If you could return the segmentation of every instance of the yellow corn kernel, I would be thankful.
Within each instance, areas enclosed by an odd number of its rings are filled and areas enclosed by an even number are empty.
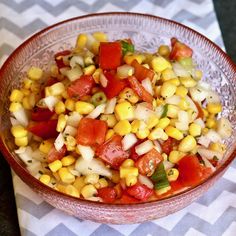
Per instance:
[[[108,38],[106,34],[102,32],[95,32],[94,31],[93,36],[97,41],[102,42],[107,42]]]
[[[59,74],[58,67],[56,65],[52,65],[50,68],[50,73],[52,77],[57,77]]]
[[[157,106],[157,101],[154,99],[153,98],[152,104],[155,109]]]
[[[119,183],[120,181],[120,175],[119,171],[115,170],[111,170],[112,174],[111,181],[114,183]]]
[[[63,83],[62,82],[58,82],[54,84],[49,87],[49,91],[50,95],[55,96],[60,95],[65,91],[65,87]]]
[[[87,75],[91,75],[95,72],[96,68],[94,65],[90,65],[84,68],[83,69],[84,74]]]
[[[131,129],[132,127],[131,131],[132,133],[136,133],[140,127],[141,125],[141,121],[139,120],[134,120],[131,124]]]
[[[46,87],[44,88],[45,96],[46,97],[51,96],[50,89],[50,87]]]
[[[128,54],[128,53],[124,56],[124,60],[126,64],[131,65],[131,64],[134,60],[138,60],[136,61],[140,64],[142,64],[145,59],[145,56],[142,54]]]
[[[136,136],[140,139],[144,139],[148,137],[150,133],[150,130],[146,127],[142,128],[139,128],[137,132],[136,131]]]
[[[72,99],[68,98],[67,100],[66,98],[65,104],[65,108],[70,111],[74,111],[75,107],[75,101]]]
[[[221,143],[210,143],[209,148],[210,150],[215,151],[222,153],[224,153],[226,149],[226,148],[225,144]]]
[[[110,114],[103,114],[100,116],[100,120],[102,120],[106,121],[109,128],[113,128],[117,122],[117,120],[115,116],[116,115]]]
[[[80,195],[80,194],[78,190],[72,185],[67,185],[65,188],[65,193],[69,195],[74,197],[78,197],[79,199]]]
[[[188,91],[188,89],[183,86],[178,86],[176,90],[175,94],[183,98],[187,95]]]
[[[108,186],[108,183],[106,179],[104,178],[100,178],[96,184],[94,185],[96,189],[98,189],[103,188]]]
[[[99,175],[94,173],[90,174],[89,174],[85,177],[84,182],[87,184],[96,184],[97,183],[99,179]]]
[[[138,175],[138,168],[134,167],[126,167],[120,166],[120,178],[125,178],[129,175],[132,175],[137,177]]]
[[[153,129],[150,133],[148,137],[148,139],[152,140],[161,139],[162,135],[163,137],[164,130],[161,128],[157,127]]]
[[[47,185],[48,183],[49,185],[49,183],[51,179],[52,178],[48,175],[46,174],[42,174],[44,175],[41,175],[39,179],[40,181],[41,182]]]
[[[216,114],[222,111],[222,105],[219,103],[208,103],[206,108],[208,112],[212,114]]]
[[[131,125],[128,120],[121,120],[114,126],[113,130],[114,128],[114,132],[122,136],[127,135],[125,134],[131,133]]]
[[[163,131],[161,138],[159,139],[162,139],[164,141],[168,139],[168,135],[164,132]]]
[[[57,184],[55,189],[59,191],[60,192],[65,193],[66,191],[66,186],[61,184]]]
[[[212,129],[216,128],[217,123],[216,125],[216,120],[211,118],[207,118],[209,119],[206,119],[206,127],[210,129],[212,128]]]
[[[208,133],[209,129],[205,127],[205,128],[202,129],[202,134],[204,135]]]
[[[129,187],[135,185],[137,182],[137,177],[133,175],[129,175],[125,178],[126,186],[128,186]]]
[[[161,72],[168,68],[170,68],[171,70],[172,66],[171,63],[163,57],[159,56],[158,57],[154,57],[151,62],[151,65],[154,71],[158,73],[159,72]]]
[[[31,110],[32,108],[31,104],[30,103],[28,95],[27,97],[24,97],[22,101],[23,108],[27,110]]]
[[[22,90],[21,88],[21,92],[22,92],[24,96],[26,96],[30,95],[31,91],[28,89],[23,88]]]
[[[27,74],[30,79],[34,80],[38,80],[42,78],[43,74],[43,73],[42,69],[41,69],[37,67],[32,66],[28,71]]]
[[[179,78],[181,83],[184,87],[189,88],[196,86],[197,83],[193,78],[189,77],[181,77]]]
[[[65,167],[61,167],[58,171],[58,173],[62,182],[68,184],[72,184],[75,180],[75,176],[71,174],[67,168]],[[61,164],[62,166],[62,163]]]
[[[178,169],[174,168],[171,168],[167,170],[167,175],[168,181],[172,182],[170,181],[176,181],[178,179],[179,173]]]
[[[170,49],[168,45],[160,45],[158,49],[158,52],[161,56],[168,57],[170,53]]]
[[[69,99],[69,96],[66,90],[63,92],[62,92],[61,96],[63,97],[61,98],[68,99]]]
[[[50,140],[46,140],[42,142],[41,143],[39,147],[39,150],[44,153],[47,154],[48,154],[51,149],[53,146],[53,142]]]
[[[85,185],[81,190],[81,193],[84,198],[86,199],[92,197],[97,194],[97,189],[91,184],[87,184],[89,185]]]
[[[105,139],[106,140],[110,139],[115,133],[113,129],[109,129],[106,134]]]
[[[127,159],[120,165],[123,167],[133,167],[134,165],[134,161],[131,159]]]
[[[167,193],[171,188],[171,186],[166,186],[168,187],[163,187],[165,188],[155,190],[156,195],[159,195],[157,196]]]
[[[173,96],[175,94],[177,87],[177,86],[167,81],[166,83],[165,81],[161,87],[161,96],[165,98],[167,98]]]
[[[197,144],[195,138],[193,136],[189,135],[187,136],[183,139],[181,141],[179,145],[178,150],[182,152],[189,152],[195,148]]]
[[[61,159],[62,165],[63,166],[68,166],[72,165],[75,161],[75,158],[71,155],[67,155],[69,156],[66,156]]]
[[[86,176],[79,176],[81,177],[76,177],[75,182],[74,181],[73,185],[79,192],[81,192],[81,189],[86,185],[84,181],[85,177]]]
[[[175,164],[179,162],[179,161],[184,155],[180,152],[176,150],[172,150],[169,155],[168,159],[171,163]]]
[[[197,71],[196,69],[194,78],[198,80],[202,80],[201,79],[203,75],[202,71],[198,70]]]
[[[84,62],[86,66],[93,64],[94,64],[93,58],[89,55],[84,57]]]
[[[98,55],[99,52],[100,42],[94,41],[92,44],[91,50],[93,54],[94,53],[96,55]]]
[[[176,77],[176,75],[172,69],[169,68],[165,69],[165,70],[161,72],[161,80],[164,82],[171,79],[175,79]]]
[[[12,91],[10,97],[10,101],[13,102],[21,102],[24,96],[23,92],[21,90],[15,89],[13,90]]]
[[[11,112],[15,112],[22,108],[22,104],[18,102],[11,102],[10,106],[9,107],[9,111]]]
[[[170,124],[170,119],[166,117],[162,118],[161,118],[156,126],[158,128],[166,129],[165,128]]]
[[[15,138],[15,144],[20,147],[23,147],[28,145],[28,136],[23,136],[25,137],[21,137]]]
[[[87,35],[85,34],[79,34],[77,38],[76,45],[77,48],[84,48],[87,42]]]
[[[64,129],[66,125],[67,118],[68,117],[63,114],[60,114],[58,118],[57,127],[56,128],[57,132],[62,132]]]
[[[177,118],[178,117],[179,107],[176,106],[171,104],[168,104],[167,116],[171,118]]]
[[[38,93],[40,90],[40,84],[37,82],[33,82],[31,85],[30,90],[34,93]]]
[[[130,88],[125,88],[124,91],[123,89],[119,95],[119,98],[128,100],[130,102],[134,104],[138,102],[139,100],[139,98],[135,92],[134,94],[134,91]]]
[[[77,143],[75,137],[74,137],[70,135],[66,135],[65,140],[65,144],[68,146],[76,146]]]
[[[148,129],[152,129],[154,127],[158,124],[159,120],[157,117],[158,116],[153,116],[149,117],[149,118],[147,122],[147,127]]]
[[[170,137],[175,138],[173,139],[179,140],[183,139],[183,133],[179,130],[176,128],[172,126],[167,126],[165,129],[166,134]]]
[[[181,110],[187,110],[189,107],[189,105],[187,101],[185,100],[187,99],[182,98],[181,99],[178,105]]]
[[[194,137],[202,135],[201,134],[201,126],[197,124],[193,123],[189,126],[189,134],[193,136]]]
[[[26,128],[21,125],[15,125],[11,127],[11,131],[12,135],[16,138],[21,138],[27,136],[28,132]]]
[[[28,89],[26,90],[30,89],[33,82],[33,81],[29,79],[25,79],[23,82],[24,84],[24,89]]]
[[[55,106],[55,111],[57,115],[58,113],[58,115],[65,112],[66,108],[64,103],[62,101],[58,101]]]
[[[100,76],[102,72],[102,70],[103,69],[99,68],[95,70],[92,76],[93,76],[93,78],[96,84],[97,83],[98,84],[100,80]]]
[[[134,109],[130,102],[125,101],[120,103],[115,106],[115,115],[118,120],[129,120],[133,119],[134,115]]]
[[[62,162],[60,160],[56,160],[48,164],[48,166],[52,172],[57,172],[61,167],[62,169]]]
[[[180,80],[178,78],[174,78],[169,80],[168,81],[168,82],[174,84],[175,86],[179,86],[180,84]]]
[[[94,110],[94,108],[95,108],[93,104],[87,102],[81,101],[77,101],[75,104],[75,111],[79,113],[84,115],[88,114]]]
[[[154,91],[155,97],[160,97],[161,91],[161,86],[159,85],[160,86],[156,86],[154,87]],[[160,103],[159,105],[161,105]]]

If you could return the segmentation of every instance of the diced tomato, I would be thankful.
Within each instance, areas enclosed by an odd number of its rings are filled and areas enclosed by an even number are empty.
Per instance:
[[[45,87],[50,86],[58,82],[58,79],[53,77],[50,77],[46,82]]]
[[[98,190],[98,194],[97,196],[101,198],[102,198],[105,203],[111,203],[115,201],[116,199],[116,192],[114,188],[112,187],[104,187],[99,189]]]
[[[114,135],[111,139],[108,140],[96,149],[96,155],[114,168],[118,168],[122,163],[124,160],[128,158],[129,154],[122,149],[122,145],[121,143],[122,137],[118,135]]]
[[[131,63],[131,66],[135,67],[134,68],[134,75],[139,81],[143,81],[141,80],[148,78],[151,80],[152,80],[154,76],[154,72],[150,69],[147,68],[140,64],[139,64],[137,60],[135,60]]]
[[[75,97],[79,99],[80,98],[91,93],[91,91],[95,84],[93,77],[88,75],[82,75],[81,77],[71,83],[72,84],[68,86],[67,90],[69,97]]]
[[[147,186],[143,184],[138,183],[132,186],[127,188],[126,191],[129,195],[137,199],[144,201],[148,200],[149,197],[154,193],[153,189],[148,188]]]
[[[139,169],[139,173],[143,174],[144,175],[151,176],[154,172],[157,166],[163,159],[162,155],[154,148],[153,149],[144,155],[140,157],[137,161],[136,163],[135,161],[135,166]]]
[[[59,52],[55,54],[54,59],[55,57],[55,61],[57,65],[58,69],[60,69],[64,67],[66,67],[66,65],[65,65],[63,60],[63,56],[66,56],[72,53],[71,52],[70,50],[65,50],[60,52]]]
[[[77,138],[77,143],[83,145],[93,146],[94,145],[100,145],[104,142],[106,133],[107,131],[107,124],[105,121],[88,118],[82,118],[79,123],[78,127]]]
[[[54,111],[50,111],[49,109],[45,108],[35,107],[32,112],[31,115],[31,120],[36,121],[46,121],[50,119],[55,113]]]
[[[162,151],[168,155],[170,154],[170,153],[173,149],[173,142],[174,142],[173,138],[170,137],[169,136],[167,140],[163,142],[161,146],[162,146]]]
[[[53,119],[55,120],[42,121],[38,122],[33,125],[29,127],[28,128],[29,131],[37,136],[41,137],[42,139],[46,139],[53,138],[57,137],[58,133],[56,130],[57,124],[57,120]]]
[[[65,155],[67,150],[65,144],[58,152],[54,146],[53,146],[51,150],[49,152],[47,156],[47,162],[50,163],[56,160],[61,160]]]
[[[123,204],[125,204],[136,203],[140,201],[138,200],[137,199],[130,196],[124,193],[120,199],[119,202]]]
[[[201,166],[201,171],[202,179],[205,179],[209,177],[212,173],[212,171],[210,167]]]
[[[196,106],[198,110],[198,114],[197,118],[199,118],[203,119],[204,117],[204,113],[201,107],[198,102],[194,101],[193,101]]]
[[[172,60],[179,60],[183,58],[192,57],[193,51],[192,49],[183,43],[179,42],[176,38],[172,38],[171,40],[171,44],[172,48],[169,58]]]
[[[135,162],[140,156],[136,153],[135,148],[135,147],[145,141],[147,139],[143,140],[139,139],[130,149],[130,158],[134,160]]]
[[[139,97],[144,101],[150,103],[152,103],[153,99],[152,95],[144,89],[144,88],[139,82],[136,77],[132,76],[130,76],[129,78],[128,76],[128,81],[130,85],[130,86]]]
[[[117,67],[121,65],[122,51],[121,43],[119,42],[102,42],[100,43],[99,54],[99,67],[103,69],[116,69]]]
[[[179,178],[179,179],[184,186],[193,186],[197,184],[201,181],[202,177],[202,168],[198,159],[197,156],[193,155],[188,155],[184,157],[178,162]]]
[[[118,95],[127,85],[127,81],[125,80],[121,80],[116,77],[112,72],[104,71],[104,74],[108,81],[106,87],[103,87],[103,90],[106,95],[108,99],[110,99]]]

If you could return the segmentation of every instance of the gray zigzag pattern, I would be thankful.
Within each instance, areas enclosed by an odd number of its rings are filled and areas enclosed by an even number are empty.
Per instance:
[[[34,236],[38,236],[29,230],[24,228],[25,227],[20,227],[21,235]]]
[[[8,55],[15,49],[13,47],[5,43],[1,45],[0,48],[1,55]]]
[[[61,236],[59,235],[64,236],[74,236],[79,235],[79,231],[78,234],[74,234],[71,230],[67,228],[64,224],[61,223],[59,224],[45,235],[46,236]]]

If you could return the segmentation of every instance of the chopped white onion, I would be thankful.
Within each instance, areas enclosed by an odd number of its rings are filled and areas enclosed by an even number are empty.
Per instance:
[[[89,114],[86,116],[89,118],[95,119],[103,113],[104,113],[106,105],[107,104],[101,104],[99,105]]]
[[[102,72],[100,75],[100,82],[103,88],[104,86],[104,88],[107,87],[108,81],[104,74]]]
[[[189,106],[194,112],[192,115],[192,116],[189,122],[191,122],[195,120],[198,115],[198,110],[192,99],[188,96],[186,95],[185,97],[187,102]]]
[[[178,112],[178,121],[176,122],[175,123],[176,128],[181,130],[184,131],[188,130],[189,120],[189,116],[187,112],[186,111],[182,111],[182,110]]]
[[[106,105],[105,109],[104,114],[112,114],[114,111],[117,100],[117,98],[115,97],[109,100],[108,101],[106,104]]]
[[[214,142],[221,142],[221,137],[215,130],[211,129],[210,129],[205,136],[211,141]]]
[[[208,160],[212,160],[215,156],[218,160],[222,160],[223,156],[223,154],[219,152],[211,150],[205,148],[199,147],[197,150],[197,152],[201,155],[199,156],[204,157],[208,159]]]
[[[208,93],[206,99],[207,103],[220,103],[220,98],[218,94],[216,92],[212,91],[208,91]]]
[[[160,153],[162,153],[162,148],[159,142],[160,141],[155,140],[153,141],[154,145],[154,148]]]
[[[209,144],[210,144],[211,140],[204,135],[203,135],[198,138],[197,139],[197,143],[207,148],[208,148]]]
[[[16,119],[14,117],[10,117],[10,121],[12,126],[19,125],[20,125],[20,122]]]
[[[204,157],[202,157],[203,163],[204,161],[205,166],[211,168],[211,169],[213,172],[217,169],[210,163],[210,161]]]
[[[177,76],[184,77],[189,77],[190,75],[190,74],[180,63],[176,62],[172,64],[173,66],[173,70]]]
[[[84,67],[84,61],[82,56],[78,55],[74,56],[73,56],[70,61],[70,65],[72,69],[73,68],[77,66],[77,65],[81,65],[79,66]]]
[[[92,49],[92,45],[96,42],[98,41],[92,36],[94,35],[88,34],[87,35],[86,47],[90,50]]]
[[[12,112],[12,113],[16,119],[22,126],[26,127],[28,124],[28,116],[26,110],[22,107],[20,108],[16,111]]]
[[[82,116],[82,114],[81,116],[78,112],[74,111],[72,112],[68,115],[67,121],[67,125],[73,126],[73,127],[77,128],[80,120],[81,120]]]
[[[224,118],[220,118],[217,122],[217,131],[219,135],[223,138],[227,138],[231,136],[232,132],[232,128],[231,124],[228,119]]]
[[[36,160],[42,162],[46,162],[46,154],[42,152],[38,149],[36,149],[36,150],[32,152],[31,157]]]
[[[207,97],[208,93],[207,91],[199,87],[194,87],[189,89],[190,94],[194,101],[201,102]]]
[[[149,78],[147,78],[143,80],[142,81],[141,83],[145,90],[151,94],[152,96],[154,93],[153,89],[152,84]]]
[[[205,124],[203,120],[201,118],[197,118],[199,119],[194,120],[194,123],[200,125],[202,129],[205,128]]]
[[[128,150],[129,149],[137,142],[137,139],[135,135],[136,134],[130,133],[126,135],[125,135],[122,140],[121,143],[122,141],[122,146],[124,151]]]
[[[66,71],[65,73],[67,77],[71,82],[76,80],[80,78],[83,73],[82,69],[78,66],[75,67],[71,69]]]
[[[28,147],[19,147],[19,149],[16,149],[14,152],[17,154],[21,154],[25,152],[27,148]]]
[[[28,171],[29,171],[31,175],[36,176],[40,173],[39,172],[43,170],[42,165],[40,161],[36,161],[32,163],[26,167]]]
[[[150,151],[153,147],[153,142],[151,140],[147,140],[140,144],[135,147],[135,151],[138,155],[142,155]]]
[[[124,65],[117,67],[117,76],[122,79],[125,78],[129,77],[127,76],[132,76],[134,73],[134,67],[130,66],[131,65],[124,64]]]
[[[61,149],[64,145],[65,141],[62,133],[59,133],[59,134],[55,140],[54,143],[55,148],[57,151],[61,150]]]
[[[43,100],[44,104],[47,106],[50,111],[53,111],[55,106],[58,101],[59,101],[57,97],[53,96],[47,96],[49,97],[44,97],[46,98],[40,100]]]
[[[167,104],[178,105],[179,105],[181,99],[180,96],[176,95],[173,95],[173,96],[166,98],[165,101]]]
[[[91,161],[93,158],[95,154],[94,150],[89,146],[85,146],[78,144],[77,146],[80,153],[84,160],[89,161]]]
[[[75,137],[77,133],[77,129],[75,127],[68,125],[67,125],[64,130],[63,135],[69,135]]]
[[[150,179],[146,176],[139,174],[138,179],[140,183],[146,185],[148,188],[153,189],[154,187],[154,185]]]
[[[165,170],[167,170],[173,167],[174,167],[175,164],[172,163],[166,160],[164,160],[163,163]]]
[[[103,199],[101,197],[97,197],[93,196],[93,197],[86,198],[86,200],[98,202],[103,202]]]
[[[21,149],[15,150],[15,153],[18,154],[18,155],[23,162],[27,165],[31,164],[33,161],[32,156],[32,152],[33,152],[31,147],[29,146],[28,145],[25,149]]]
[[[183,131],[187,131],[188,129],[188,123],[179,122],[175,122],[175,127],[180,130]]]
[[[199,81],[198,83],[198,87],[207,91],[210,91],[211,89],[211,85],[208,83],[204,81]]]
[[[134,118],[139,120],[148,121],[148,120],[150,117],[155,115],[154,112],[145,106],[143,105],[145,104],[138,104],[134,111]]]

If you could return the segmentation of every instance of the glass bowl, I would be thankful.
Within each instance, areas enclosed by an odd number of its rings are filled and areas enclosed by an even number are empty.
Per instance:
[[[74,18],[54,25],[43,30],[31,37],[15,50],[4,64],[0,71],[0,116],[0,125],[1,131],[0,148],[6,159],[17,175],[46,201],[55,207],[77,217],[103,223],[112,223],[119,224],[136,223],[154,219],[166,216],[183,208],[195,200],[205,192],[222,176],[226,169],[233,160],[236,153],[236,119],[235,115],[236,85],[235,81],[236,75],[236,68],[230,59],[220,48],[205,37],[193,30],[176,22],[153,16],[133,13],[103,13]],[[228,139],[226,143],[228,147],[223,162],[209,178],[195,187],[165,199],[152,202],[124,205],[108,204],[78,199],[56,191],[46,186],[29,174],[24,165],[14,153],[14,144],[10,132],[10,114],[8,110],[9,104],[9,94],[12,89],[20,86],[20,82],[25,76],[27,69],[33,65],[48,70],[53,57],[54,53],[62,50],[72,48],[79,33],[90,33],[97,31],[103,31],[107,33],[110,40],[114,40],[122,38],[131,38],[135,45],[137,50],[144,51],[155,52],[158,46],[165,43],[169,45],[171,37],[175,37],[187,44],[194,50],[194,59],[198,63],[199,67],[204,73],[204,79],[220,94],[224,108],[222,114],[230,120],[233,126],[233,135]]]

